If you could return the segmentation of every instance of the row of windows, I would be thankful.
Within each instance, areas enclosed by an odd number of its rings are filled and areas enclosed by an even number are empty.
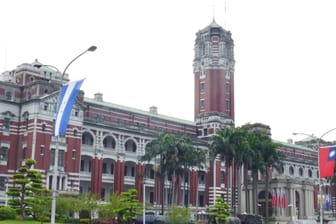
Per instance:
[[[103,139],[103,144],[104,148],[110,148],[115,149],[116,147],[116,142],[114,138],[110,136],[107,137]],[[128,140],[125,144],[125,151],[128,152],[136,152],[137,148],[137,147],[136,143],[132,140]],[[84,145],[88,145],[92,146],[93,144],[93,137],[92,135],[88,133],[84,133],[82,139],[82,144]]]
[[[225,103],[226,103],[225,106],[226,104],[226,109],[225,107],[226,112],[230,112],[231,108],[230,100],[227,99]],[[205,101],[206,100],[202,99],[200,101],[200,109],[203,110],[205,109]]]
[[[298,170],[299,177],[300,175],[301,177],[304,176],[304,170],[301,166]],[[293,166],[290,166],[289,169],[289,174],[291,175],[295,175],[295,171]],[[313,173],[311,169],[308,169],[308,177],[310,177],[310,179],[313,175]]]
[[[10,122],[11,122],[10,118],[4,118],[3,122],[3,126],[2,127],[4,131],[9,131],[10,129]],[[43,132],[46,131],[46,124],[44,123],[41,124],[41,129]],[[26,130],[28,129],[29,121],[27,117],[25,120],[25,126]],[[78,131],[77,129],[73,129],[73,136],[77,136],[78,135]]]
[[[62,167],[63,165],[64,167],[65,155],[65,151],[59,149],[58,154],[58,166]],[[51,149],[51,164],[52,166],[56,163],[54,163],[55,153],[55,149]],[[22,158],[23,160],[27,158],[27,149],[25,146],[22,150]],[[41,145],[39,151],[40,152],[40,156],[44,156],[45,154],[45,146],[43,145]],[[73,160],[76,159],[77,154],[75,149],[73,149],[71,153],[71,156]],[[7,161],[7,156],[6,159]]]

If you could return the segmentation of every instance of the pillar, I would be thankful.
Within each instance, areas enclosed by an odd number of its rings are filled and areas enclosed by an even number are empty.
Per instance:
[[[100,155],[96,155],[93,159],[92,161],[91,178],[91,192],[96,195],[99,200],[101,196],[102,182],[102,170],[103,160]]]
[[[125,165],[124,161],[117,160],[115,164],[114,184],[114,191],[119,194],[124,191],[124,175],[125,169],[124,165]]]

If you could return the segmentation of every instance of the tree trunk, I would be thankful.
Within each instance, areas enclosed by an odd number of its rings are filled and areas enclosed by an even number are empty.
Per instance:
[[[265,178],[265,214],[266,212],[265,217],[266,224],[268,222],[269,214],[269,171],[269,167],[267,167]]]
[[[229,162],[226,160],[225,164],[226,168],[226,177],[227,175],[226,182],[226,201],[230,206],[229,199],[229,191],[230,175],[230,171],[229,173],[230,169]],[[232,203],[231,204],[232,206]]]
[[[161,174],[161,215],[164,215],[164,180],[165,178],[163,177],[165,176]]]
[[[253,196],[253,212],[254,214],[258,214],[259,213],[258,206],[258,170],[257,172],[253,172],[253,186],[252,190]]]
[[[237,206],[237,214],[236,213],[235,215],[236,217],[238,213],[239,214],[241,214],[241,191],[242,193],[241,188],[241,164],[237,164],[237,204],[238,202]]]

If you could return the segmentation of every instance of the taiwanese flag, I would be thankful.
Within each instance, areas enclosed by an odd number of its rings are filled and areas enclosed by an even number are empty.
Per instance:
[[[336,146],[330,146],[326,147],[321,147],[319,150],[319,164],[320,174],[320,178],[331,177],[329,176],[334,176],[334,171],[336,156]]]
[[[282,208],[286,208],[286,203],[287,205],[285,192],[283,192],[282,199],[281,198],[282,202]]]
[[[272,194],[271,207],[274,208],[275,208],[276,200],[276,194],[274,190],[273,190]]]
[[[276,206],[279,207],[281,206],[281,191],[279,192],[277,192],[276,201]]]

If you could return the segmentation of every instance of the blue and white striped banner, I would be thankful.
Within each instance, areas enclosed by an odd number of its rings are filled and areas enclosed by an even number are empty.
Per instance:
[[[71,113],[72,108],[75,101],[77,97],[77,95],[84,80],[84,79],[67,83],[62,86],[58,101],[57,108],[55,124],[54,135],[56,137],[62,134],[65,134]]]

